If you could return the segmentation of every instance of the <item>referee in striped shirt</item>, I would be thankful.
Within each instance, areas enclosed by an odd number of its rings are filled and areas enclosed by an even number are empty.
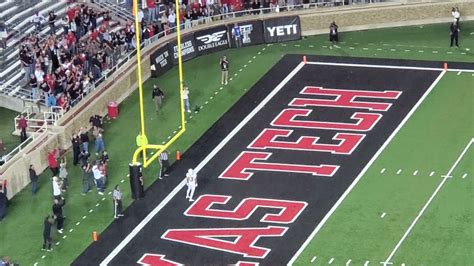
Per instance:
[[[160,171],[158,177],[158,179],[162,179],[163,176],[168,176],[167,172],[169,168],[169,154],[167,150],[165,150],[161,153],[160,154],[159,159],[160,167]]]
[[[121,202],[122,197],[122,193],[119,188],[119,185],[116,185],[113,192],[114,208],[114,218],[117,219],[122,216],[123,216],[122,211],[122,200]]]

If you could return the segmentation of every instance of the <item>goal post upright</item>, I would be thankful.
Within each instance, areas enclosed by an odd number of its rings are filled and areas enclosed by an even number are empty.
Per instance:
[[[180,118],[180,129],[169,141],[162,145],[148,144],[142,143],[136,150],[133,155],[132,164],[135,165],[142,165],[146,169],[153,161],[157,159],[161,152],[165,150],[170,146],[186,131],[183,92],[184,84],[182,62],[181,35],[179,9],[179,1],[175,0],[176,27],[177,39],[177,50],[178,64],[179,80]],[[135,18],[135,34],[137,54],[137,69],[139,93],[140,116],[141,130],[142,136],[146,136],[145,125],[145,121],[143,91],[141,69],[141,59],[140,34],[141,30],[138,15],[138,0],[133,0],[133,6]],[[146,157],[146,149],[153,149],[158,151],[149,158]],[[139,163],[137,159],[142,152],[143,164]]]

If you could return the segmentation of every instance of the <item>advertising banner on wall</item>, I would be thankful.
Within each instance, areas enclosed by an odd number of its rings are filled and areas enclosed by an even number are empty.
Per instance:
[[[151,73],[153,77],[157,77],[162,75],[172,68],[173,64],[171,58],[171,54],[168,45],[164,45],[164,46],[160,48],[152,54],[150,55],[151,69]]]
[[[300,20],[298,16],[291,16],[285,17],[273,18],[264,20],[264,32],[265,42],[267,43],[282,42],[286,41],[297,40],[301,38],[301,33]]]
[[[189,34],[181,37],[181,42],[182,60],[185,61],[189,60],[197,56],[197,50],[194,41],[194,36],[193,34]],[[173,64],[178,64],[178,53],[177,40],[173,40],[175,41],[172,41],[168,44],[171,57]]]
[[[234,24],[228,24],[228,32],[230,40],[231,47],[234,48],[249,46],[264,43],[263,26],[263,22],[260,20],[255,20],[253,21],[247,21]]]
[[[194,34],[196,48],[199,55],[203,55],[222,50],[229,48],[229,44],[227,32],[227,27],[223,25],[221,26],[215,27],[208,29],[196,32]]]

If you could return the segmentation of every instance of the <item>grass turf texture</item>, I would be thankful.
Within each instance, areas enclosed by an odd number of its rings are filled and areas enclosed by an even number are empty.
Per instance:
[[[5,145],[6,150],[4,151],[0,150],[0,156],[7,154],[15,148],[20,142],[19,136],[12,135],[14,128],[14,119],[18,113],[14,111],[4,108],[0,108],[0,138],[2,138]]]
[[[298,53],[353,56],[473,62],[473,52],[462,49],[438,48],[440,44],[448,43],[447,24],[418,27],[411,27],[343,33],[341,49],[328,49],[327,35],[309,37],[302,40],[284,44],[264,45],[230,50],[198,58],[184,64],[185,81],[190,87],[190,99],[192,106],[202,105],[203,109],[192,118],[188,115],[187,132],[175,143],[170,151],[173,155],[176,150],[185,151],[200,136],[274,64],[285,54]],[[50,179],[50,172],[46,171],[40,178],[40,190],[36,196],[32,197],[29,186],[13,199],[7,218],[0,223],[0,255],[7,255],[19,264],[60,265],[67,265],[92,241],[91,232],[96,231],[100,232],[113,220],[111,195],[98,196],[95,190],[85,196],[81,196],[81,173],[79,169],[70,165],[69,170],[70,189],[66,194],[67,202],[64,212],[67,217],[65,223],[65,238],[53,232],[53,240],[60,243],[52,253],[44,253],[40,251],[42,239],[42,219],[51,209],[52,201]],[[130,203],[129,183],[126,177],[132,153],[135,149],[135,137],[139,129],[137,91],[120,105],[120,117],[110,124],[106,124],[105,143],[111,159],[108,171],[109,181],[107,192],[117,183],[122,185],[125,207]],[[177,71],[175,67],[159,79],[150,79],[144,84],[145,92],[147,133],[150,143],[160,143],[179,128],[178,110]],[[218,58],[226,53],[230,60],[232,81],[221,91]],[[158,84],[164,89],[165,97],[162,110],[156,115],[151,98],[151,88],[153,84]],[[474,31],[474,22],[465,22],[462,27],[461,46],[474,48],[474,40],[468,40],[469,32]],[[145,171],[145,181],[147,186],[154,182],[158,168],[156,163]],[[460,152],[456,151],[451,155],[438,160],[447,160],[441,165],[435,165],[443,171],[452,164],[453,157]],[[455,142],[455,138],[446,138],[439,141],[444,145],[451,147]],[[407,53],[402,45],[414,45]],[[457,102],[457,108],[462,109],[466,107]],[[462,88],[468,80],[460,80]],[[336,237],[342,240],[344,236],[338,233]],[[404,223],[397,225],[402,229],[406,227]],[[443,106],[435,103],[433,109]],[[414,212],[422,206],[413,206]],[[473,97],[463,97],[464,102]],[[420,183],[409,183],[414,187]],[[431,186],[427,193],[433,192]],[[422,107],[431,105],[426,102]],[[308,262],[303,256],[301,261]],[[376,241],[370,245],[379,245]]]

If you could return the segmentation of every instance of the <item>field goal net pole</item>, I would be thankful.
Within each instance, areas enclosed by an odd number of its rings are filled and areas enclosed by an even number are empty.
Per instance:
[[[179,79],[180,101],[180,108],[181,124],[180,129],[169,141],[162,145],[149,144],[142,141],[141,146],[137,148],[133,155],[132,162],[129,169],[130,175],[130,180],[131,184],[136,184],[137,181],[143,185],[143,182],[139,181],[141,177],[142,167],[146,168],[155,160],[159,157],[160,154],[170,146],[186,131],[185,122],[185,117],[183,95],[183,91],[184,83],[183,78],[182,59],[180,23],[179,8],[179,1],[175,0],[175,11],[177,23],[176,22],[177,40],[177,46]],[[133,0],[133,11],[135,18],[135,35],[137,54],[137,71],[138,79],[140,115],[141,133],[141,137],[146,137],[144,111],[143,90],[141,66],[141,48],[140,37],[141,29],[138,16],[138,0]],[[157,150],[150,158],[147,158],[146,153],[147,149]],[[143,163],[138,161],[140,154],[142,155]],[[132,190],[134,190],[134,186],[132,186]]]

